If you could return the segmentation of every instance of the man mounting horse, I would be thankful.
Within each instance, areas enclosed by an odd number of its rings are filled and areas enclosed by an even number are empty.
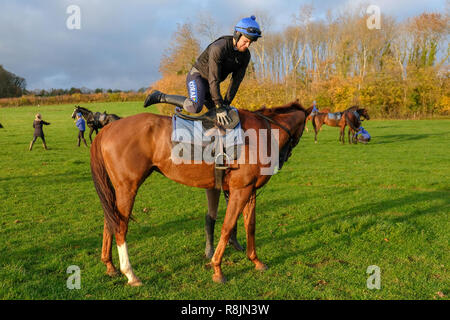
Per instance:
[[[244,77],[251,55],[248,49],[250,45],[261,37],[261,31],[254,15],[240,20],[235,26],[233,36],[222,36],[209,45],[198,58],[193,67],[188,74],[186,80],[187,90],[189,98],[182,96],[165,94],[156,90],[147,96],[143,107],[158,103],[168,103],[192,113],[199,113],[205,105],[208,110],[215,111],[215,116],[219,124],[224,125],[230,124],[231,120],[228,114],[232,102]],[[205,219],[205,229],[207,241],[207,246],[204,254],[210,259],[213,254],[213,238],[215,222],[217,217],[217,209],[221,190],[211,189],[206,191],[207,197],[213,205],[208,207],[208,213]],[[231,72],[232,77],[224,99],[220,92],[220,83],[225,80]],[[229,242],[238,250],[243,250],[236,237],[237,228],[235,227]],[[225,191],[224,196],[228,202],[228,195]]]
[[[265,139],[258,136],[257,141],[244,140],[237,163],[226,170],[218,188],[215,173],[215,163],[202,162],[198,163],[174,163],[172,156],[172,118],[167,116],[145,113],[129,117],[113,123],[101,131],[93,142],[91,149],[91,167],[94,183],[104,211],[104,228],[102,252],[102,260],[106,266],[108,275],[113,275],[117,272],[112,260],[112,237],[115,237],[119,253],[120,270],[128,279],[128,284],[134,286],[142,285],[140,281],[135,275],[129,261],[126,236],[135,198],[139,187],[154,170],[172,180],[190,186],[206,189],[208,204],[208,214],[206,218],[207,247],[205,251],[208,256],[212,255],[211,263],[214,270],[213,281],[224,282],[225,278],[221,269],[221,261],[227,244],[233,236],[239,214],[243,212],[245,228],[247,235],[247,256],[254,263],[256,270],[265,270],[266,266],[257,257],[255,247],[255,217],[256,191],[267,183],[271,176],[262,169],[273,168],[260,156],[265,152],[258,152],[259,145],[272,155],[279,155],[279,168],[286,161],[302,136],[308,112],[296,101],[285,106],[272,109],[262,109],[256,112],[239,111],[241,129],[269,132]],[[222,37],[213,42],[200,56],[187,78],[189,98],[154,91],[146,98],[145,107],[155,103],[169,103],[193,113],[199,112],[205,103],[207,108],[215,112],[214,119],[218,127],[228,125],[232,117],[228,115],[231,103],[244,76],[250,57],[248,46],[262,35],[260,29],[253,16],[241,20],[235,27],[234,35]],[[228,202],[220,239],[215,251],[212,250],[212,239],[220,193],[220,189],[224,190]],[[219,85],[231,73],[232,79],[225,98],[221,97]],[[256,154],[255,162],[249,161],[249,154]]]

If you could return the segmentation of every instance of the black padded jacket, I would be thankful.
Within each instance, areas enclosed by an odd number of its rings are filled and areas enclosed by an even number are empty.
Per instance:
[[[241,82],[244,76],[251,57],[249,49],[244,52],[240,52],[234,48],[232,36],[224,36],[217,39],[206,48],[198,58],[194,66],[200,73],[202,77],[208,80],[212,99],[216,105],[223,103],[229,105],[234,98]],[[220,83],[225,80],[230,73],[232,74],[231,81],[224,99],[220,92]]]

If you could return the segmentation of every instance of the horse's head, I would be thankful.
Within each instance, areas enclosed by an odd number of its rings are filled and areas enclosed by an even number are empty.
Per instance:
[[[366,109],[362,108],[363,109],[358,109],[357,112],[358,112],[360,116],[364,117],[366,120],[370,120],[370,117]]]
[[[80,106],[75,106],[74,110],[71,117],[73,119],[77,118],[76,117],[76,115],[79,111],[80,113]]]

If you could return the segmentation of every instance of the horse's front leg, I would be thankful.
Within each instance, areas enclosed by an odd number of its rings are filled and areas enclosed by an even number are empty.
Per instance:
[[[221,232],[221,236],[212,259],[211,263],[214,269],[213,281],[221,283],[225,283],[226,279],[223,274],[221,268],[221,264],[224,252],[232,231],[236,223],[239,214],[247,203],[254,189],[253,185],[252,185],[242,189],[236,189],[230,190],[230,196],[228,204],[224,221]]]
[[[94,128],[92,127],[90,127],[89,138],[92,145],[92,134],[94,130]]]
[[[256,253],[255,238],[255,216],[256,198],[256,194],[254,191],[251,195],[249,200],[243,211],[244,220],[247,236],[247,255],[250,261],[252,261],[255,265],[255,270],[266,270],[267,266],[259,260]]]
[[[207,189],[206,192],[208,203],[208,212],[205,218],[205,229],[206,239],[205,256],[210,259],[213,257],[214,251],[214,230],[215,224],[217,217],[218,209],[220,194],[220,190],[214,189]]]

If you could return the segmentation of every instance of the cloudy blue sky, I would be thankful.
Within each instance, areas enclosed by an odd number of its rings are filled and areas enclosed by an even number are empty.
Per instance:
[[[79,87],[120,89],[125,90],[146,87],[160,78],[158,68],[160,60],[177,25],[189,21],[194,24],[198,23],[200,15],[208,15],[216,21],[220,34],[231,34],[234,24],[243,16],[265,12],[271,17],[271,30],[279,30],[290,23],[293,14],[297,13],[302,4],[313,4],[315,10],[313,14],[315,19],[323,17],[328,9],[336,12],[348,6],[355,6],[364,1],[356,0],[327,0],[323,1],[311,0],[215,0],[211,1],[201,0],[66,0],[0,0],[0,64],[6,69],[26,79],[28,90]],[[419,14],[424,11],[445,13],[446,0],[370,0],[363,3],[378,5],[383,13],[395,16],[400,20]],[[71,30],[67,28],[66,23],[70,15],[66,11],[70,5],[78,5],[81,11],[81,25],[79,30]]]

